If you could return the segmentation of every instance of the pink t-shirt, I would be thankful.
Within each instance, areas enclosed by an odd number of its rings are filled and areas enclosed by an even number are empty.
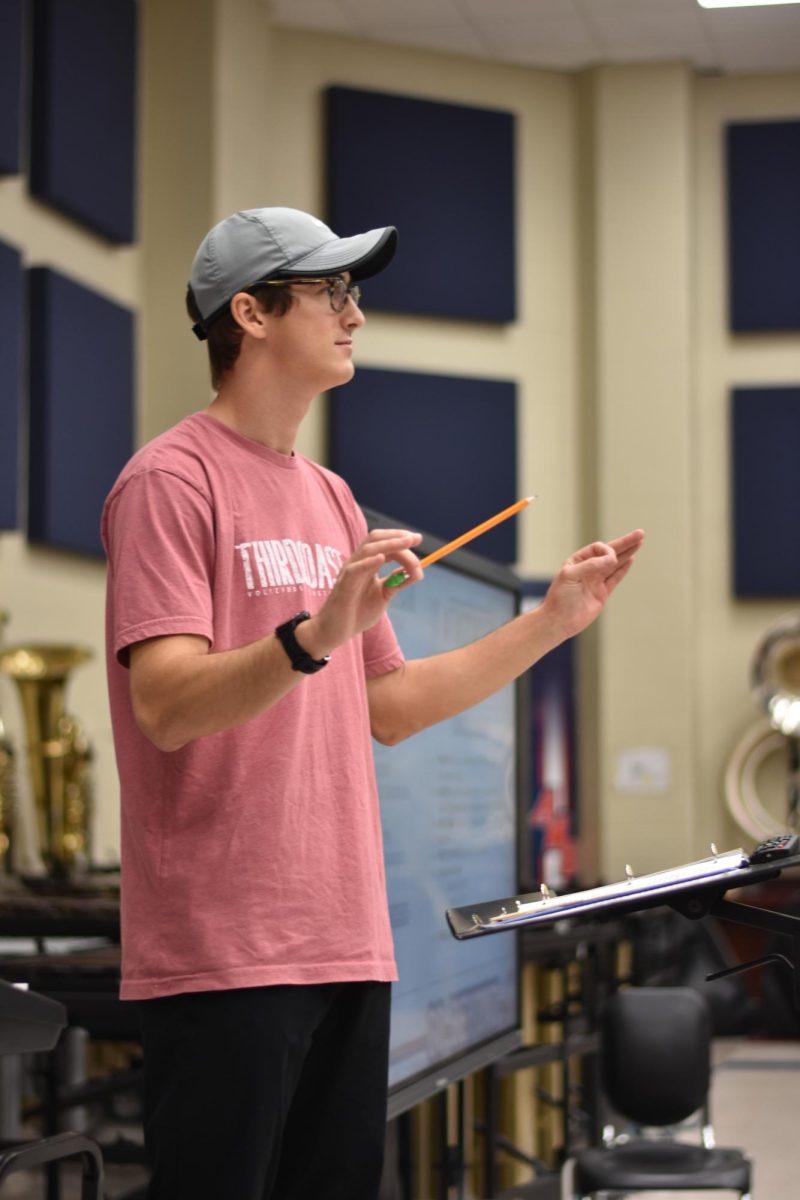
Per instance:
[[[141,733],[132,715],[127,664],[128,647],[148,637],[199,633],[219,652],[256,641],[299,611],[320,609],[343,562],[365,536],[365,521],[342,479],[299,455],[285,456],[239,436],[206,413],[197,413],[146,446],[127,465],[107,498],[102,535],[109,558],[107,636],[110,699],[122,799],[122,998],[141,999],[188,991],[276,984],[395,979],[396,973],[386,897],[379,812],[369,727],[366,679],[398,668],[404,662],[388,617],[336,651],[325,670],[305,678],[269,710],[238,728],[197,739],[174,753],[161,752]]]

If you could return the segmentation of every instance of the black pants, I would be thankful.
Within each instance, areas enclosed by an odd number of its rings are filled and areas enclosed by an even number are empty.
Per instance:
[[[390,984],[367,982],[302,986],[282,986],[184,994],[141,1003],[145,1069],[145,1138],[152,1174],[147,1200],[356,1200],[375,1200],[381,1174],[385,1131],[390,995]]]

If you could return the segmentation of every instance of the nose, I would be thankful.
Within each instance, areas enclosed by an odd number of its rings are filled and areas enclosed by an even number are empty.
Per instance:
[[[348,329],[355,329],[361,327],[365,322],[365,316],[353,297],[349,295],[343,311],[343,319],[345,324]]]

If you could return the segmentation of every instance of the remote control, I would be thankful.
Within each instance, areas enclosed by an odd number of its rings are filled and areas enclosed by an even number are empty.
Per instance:
[[[800,853],[800,836],[792,833],[787,833],[774,836],[760,843],[749,855],[749,862],[754,865],[793,856]]]

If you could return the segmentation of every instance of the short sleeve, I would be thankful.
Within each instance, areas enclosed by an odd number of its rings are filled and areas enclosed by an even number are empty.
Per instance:
[[[213,645],[213,615],[212,594],[215,554],[214,514],[209,500],[197,487],[178,476],[164,470],[152,470],[133,475],[113,498],[108,511],[104,529],[109,566],[109,592],[110,634],[116,658],[126,666],[129,646],[151,637],[184,634],[203,635]]]
[[[397,669],[404,664],[405,659],[396,637],[391,621],[387,613],[370,629],[363,634],[363,653],[365,676],[370,679]],[[367,536],[368,528],[364,515],[347,486],[343,485],[350,505],[354,530],[354,546],[360,545]]]
[[[391,621],[387,613],[370,629],[363,634],[363,654],[365,677],[370,678],[385,674],[397,669],[404,664],[405,659],[396,637]],[[354,529],[354,546],[360,545],[367,536],[368,530],[366,519],[347,486],[343,485],[350,505]]]
[[[366,678],[372,678],[393,671],[402,666],[405,660],[388,614],[384,614],[376,624],[363,634],[363,647],[364,667]]]

